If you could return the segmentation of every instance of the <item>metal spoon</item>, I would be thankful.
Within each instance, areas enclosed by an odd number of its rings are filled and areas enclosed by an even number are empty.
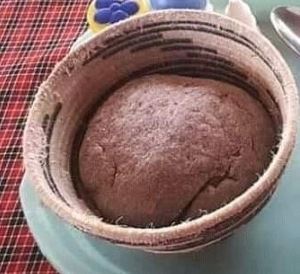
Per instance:
[[[293,49],[296,53],[300,55],[300,7],[278,7],[273,9],[270,16],[272,24],[279,35],[289,47]]]

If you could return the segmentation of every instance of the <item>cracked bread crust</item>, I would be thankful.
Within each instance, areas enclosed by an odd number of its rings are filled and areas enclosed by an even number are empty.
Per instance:
[[[262,105],[244,91],[234,86],[218,81],[177,76],[151,75],[131,81],[115,92],[100,106],[89,124],[80,149],[79,167],[85,199],[90,200],[101,216],[109,222],[138,227],[146,227],[150,224],[156,227],[166,226],[191,218],[195,218],[212,211],[229,202],[242,193],[256,181],[258,174],[262,174],[271,159],[271,151],[275,141],[275,133],[272,120]]]

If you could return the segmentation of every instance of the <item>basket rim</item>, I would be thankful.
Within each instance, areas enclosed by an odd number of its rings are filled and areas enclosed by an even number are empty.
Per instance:
[[[25,167],[34,183],[33,186],[38,193],[41,200],[52,210],[65,221],[93,235],[128,246],[132,245],[138,248],[156,247],[175,239],[183,239],[195,234],[200,235],[203,230],[212,227],[231,216],[242,210],[253,202],[255,198],[262,194],[266,190],[272,188],[281,174],[290,156],[296,140],[298,109],[298,93],[294,78],[288,66],[279,52],[269,40],[256,31],[237,21],[213,12],[185,10],[169,10],[152,12],[129,20],[118,23],[92,38],[72,52],[66,55],[61,62],[58,63],[48,78],[41,86],[38,91],[38,95],[44,92],[44,87],[48,82],[55,81],[60,75],[62,68],[66,66],[69,60],[80,55],[86,45],[92,45],[95,41],[100,40],[106,35],[111,32],[122,30],[130,22],[139,25],[141,19],[154,19],[158,20],[162,16],[170,20],[185,15],[193,17],[202,18],[201,15],[209,16],[217,22],[226,21],[236,25],[241,30],[245,33],[249,33],[263,43],[277,59],[277,61],[281,66],[280,72],[285,74],[285,85],[288,89],[286,95],[287,108],[286,117],[286,122],[283,126],[282,133],[282,141],[280,142],[278,151],[262,176],[250,187],[242,194],[224,206],[208,214],[194,220],[173,226],[152,229],[146,228],[124,227],[103,222],[100,218],[90,215],[77,213],[61,201],[51,192],[47,191],[43,178],[36,169],[37,157],[34,160],[29,150],[29,144],[33,137],[30,129],[31,125],[35,124],[35,114],[41,106],[39,96],[36,97],[29,113],[24,132],[23,146],[24,150],[24,159]]]

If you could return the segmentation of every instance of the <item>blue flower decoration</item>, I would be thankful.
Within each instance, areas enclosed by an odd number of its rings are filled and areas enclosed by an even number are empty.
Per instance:
[[[125,19],[131,16],[136,14],[139,10],[139,6],[137,2],[133,0],[96,0],[95,3],[96,13],[95,11],[94,19],[97,23],[104,24],[115,23]]]

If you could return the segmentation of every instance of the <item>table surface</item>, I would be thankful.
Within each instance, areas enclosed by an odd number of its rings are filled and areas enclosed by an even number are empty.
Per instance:
[[[85,29],[85,12],[88,4],[87,0],[66,1],[58,0],[28,0],[24,1],[8,0],[0,0],[0,7],[0,273],[56,273],[50,265],[42,255],[28,229],[19,201],[19,187],[24,172],[22,164],[22,136],[28,110],[39,85],[51,71],[55,64],[69,51],[70,47],[76,39]]]
[[[4,0],[0,2],[0,133],[0,273],[55,273],[54,269],[48,263],[41,253],[28,229],[20,204],[18,190],[24,172],[22,164],[22,135],[24,126],[29,108],[38,87],[51,71],[55,64],[59,60],[69,51],[70,47],[81,33],[85,30],[85,12],[88,4],[87,0],[66,1],[58,0],[28,0],[24,1]],[[270,0],[266,1],[252,0],[250,4],[254,5],[255,12],[260,18],[268,19],[268,14],[272,6],[279,4],[298,4],[299,0],[290,1]],[[296,56],[279,41],[270,30],[270,26],[266,25],[267,31],[279,49],[283,51],[285,57],[293,69],[296,76],[300,76]],[[225,0],[212,1],[220,7],[224,7]]]

